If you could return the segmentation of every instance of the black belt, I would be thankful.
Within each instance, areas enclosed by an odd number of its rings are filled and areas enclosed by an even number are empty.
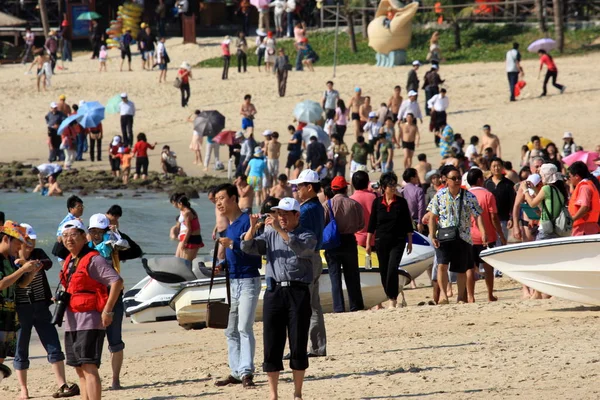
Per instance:
[[[276,282],[276,285],[282,287],[308,287],[309,285],[309,283],[302,282],[298,281],[283,281],[281,282]]]

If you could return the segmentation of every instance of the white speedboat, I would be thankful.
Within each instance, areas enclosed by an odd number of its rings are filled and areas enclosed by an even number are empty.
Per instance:
[[[205,326],[210,279],[202,279],[181,284],[181,288],[172,298],[170,305],[175,311],[179,325],[187,329]],[[434,252],[433,246],[427,238],[416,233],[413,237],[413,250],[410,255],[405,252],[400,267],[400,287],[402,288],[432,265]],[[363,254],[359,256],[361,287],[365,308],[370,308],[386,300],[385,294],[381,285],[381,280],[378,267],[368,269],[364,268],[364,249]],[[331,281],[326,277],[322,277],[319,283],[321,304],[325,313],[333,312],[333,301],[331,293]],[[216,278],[210,299],[212,301],[226,301],[226,288],[225,277],[221,276]],[[261,292],[256,314],[256,321],[262,320],[262,300],[267,286],[263,276]],[[344,296],[347,304],[347,294],[345,284],[343,281]],[[328,270],[324,269],[323,274],[327,276]],[[348,303],[345,309],[349,309]]]
[[[508,245],[486,250],[481,253],[481,257],[488,263],[508,276],[529,287],[543,293],[585,304],[600,305],[600,235],[591,235],[552,239]]]

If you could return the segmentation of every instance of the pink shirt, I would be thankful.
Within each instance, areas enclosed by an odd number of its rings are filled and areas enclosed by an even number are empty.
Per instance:
[[[336,108],[336,117],[337,115],[336,125],[340,125],[343,126],[347,125],[349,112],[348,108],[343,114],[340,108],[338,108],[340,107]]]
[[[223,43],[221,43],[221,48],[223,57],[224,56],[230,56],[230,53],[229,44]]]
[[[497,214],[497,207],[494,195],[486,189],[482,187],[474,187],[469,190],[477,199],[483,211],[482,216],[483,222],[487,235],[487,243],[494,243],[497,238],[497,234],[492,222],[492,214]],[[472,240],[474,245],[483,245],[481,232],[479,230],[477,222],[475,218],[472,218],[471,232]]]
[[[600,233],[600,226],[595,222],[587,222],[573,227],[572,236],[576,236],[591,235],[595,234]],[[578,196],[575,200],[575,205],[579,207],[586,206],[590,209],[592,208],[592,203],[593,193],[591,188],[587,186],[583,186],[579,189]]]
[[[369,223],[373,202],[376,197],[374,193],[367,190],[357,190],[350,198],[355,201],[359,203],[362,207],[363,211],[363,215],[365,222],[363,229],[355,233],[355,237],[359,246],[366,247],[367,234],[367,230]],[[375,239],[375,235],[373,235],[371,244],[373,247]]]
[[[294,27],[294,34],[295,42],[298,43],[302,40],[301,39],[305,37],[305,29],[296,27],[295,29]]]

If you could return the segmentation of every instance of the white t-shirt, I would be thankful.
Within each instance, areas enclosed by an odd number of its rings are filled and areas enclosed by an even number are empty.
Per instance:
[[[521,57],[519,52],[515,49],[510,49],[506,54],[506,72],[519,72],[519,69],[517,63],[520,61]]]
[[[379,134],[379,132],[382,126],[378,122],[374,122],[370,121],[365,124],[364,128],[364,132],[368,132],[368,139],[370,140],[374,140],[378,138]]]
[[[475,154],[477,154],[477,150],[475,145],[471,144],[469,144],[465,152],[465,157],[470,160],[472,159]]]
[[[62,171],[62,167],[60,165],[56,164],[45,163],[38,166],[37,168],[39,172],[43,177],[47,177],[54,174]]]

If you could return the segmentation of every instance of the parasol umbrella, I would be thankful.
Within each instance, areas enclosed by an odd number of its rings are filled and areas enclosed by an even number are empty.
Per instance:
[[[78,109],[78,114],[82,116],[81,120],[78,121],[80,125],[85,128],[92,128],[98,126],[105,117],[105,107],[100,103],[96,101],[86,102]]]
[[[250,4],[256,7],[258,10],[269,7],[269,0],[250,0]]]
[[[96,12],[92,11],[87,11],[89,12],[85,12],[79,15],[77,19],[78,21],[87,20],[93,20],[101,18],[101,15]]]
[[[546,148],[550,143],[552,143],[554,142],[550,139],[544,137],[540,137],[540,141],[541,145],[542,148]],[[529,150],[533,150],[533,144],[531,141],[527,143]]]
[[[232,145],[235,143],[235,139],[236,131],[226,130],[225,130],[216,135],[212,140],[214,142],[223,145]]]
[[[326,132],[319,125],[309,124],[303,128],[302,133],[302,139],[308,144],[311,136],[317,136],[318,141],[324,144],[326,148],[330,146],[330,139]]]
[[[323,110],[320,104],[314,101],[309,100],[305,100],[297,104],[294,109],[294,115],[297,120],[301,122],[309,123],[313,123],[319,121],[322,117]]]
[[[569,166],[574,163],[578,161],[585,163],[589,171],[591,172],[595,171],[598,167],[594,161],[600,157],[600,153],[591,151],[578,151],[562,159],[563,163]]]
[[[120,112],[120,104],[122,101],[120,94],[118,94],[108,100],[106,104],[105,111],[107,113],[111,114],[115,114]]]
[[[536,53],[540,50],[544,50],[547,52],[551,51],[557,47],[557,43],[552,39],[548,38],[544,38],[537,40],[530,44],[527,49],[529,52]]]
[[[211,139],[223,130],[225,126],[225,118],[222,114],[215,110],[210,110],[208,111],[202,111],[194,121],[194,130],[200,134],[200,135],[205,136]]]
[[[57,134],[60,135],[64,129],[68,126],[74,121],[78,121],[84,116],[77,114],[73,114],[65,119],[60,125],[57,131]]]

